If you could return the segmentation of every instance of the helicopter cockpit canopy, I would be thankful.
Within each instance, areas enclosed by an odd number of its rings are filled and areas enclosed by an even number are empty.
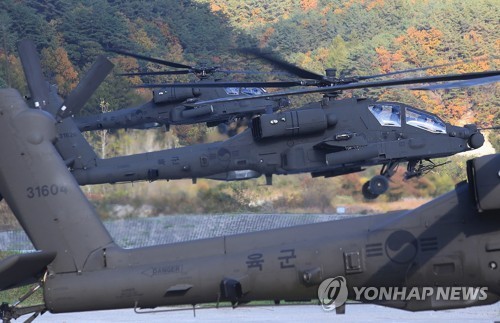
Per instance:
[[[407,125],[428,131],[433,133],[446,134],[446,126],[444,122],[436,116],[419,110],[408,107],[406,107],[405,116],[405,120]],[[368,109],[382,126],[401,127],[401,121],[402,123],[401,115],[403,111],[402,107],[395,104],[386,103],[382,104],[377,104],[368,106]]]
[[[437,116],[426,113],[425,112],[410,108],[406,108],[406,124],[415,127],[434,133],[446,134],[446,126],[443,121],[440,120]]]
[[[254,87],[227,87],[223,89],[225,90],[225,92],[229,95],[251,95],[249,96],[257,95],[261,95],[267,93],[266,89]]]
[[[373,114],[382,126],[386,126],[401,127],[401,108],[399,105],[385,104],[375,104],[377,105],[372,105],[368,107],[369,111]]]

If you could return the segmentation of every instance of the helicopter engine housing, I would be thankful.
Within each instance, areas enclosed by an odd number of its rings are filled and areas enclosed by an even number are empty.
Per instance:
[[[252,119],[252,134],[255,140],[261,140],[266,138],[291,137],[323,132],[329,127],[335,125],[337,120],[336,116],[327,115],[323,109],[307,109],[305,110],[295,110],[272,114],[265,114]]]
[[[154,103],[159,104],[164,103],[162,104],[171,103],[179,103],[184,101],[188,99],[198,97],[201,93],[200,88],[182,88],[170,87],[166,87],[160,90],[153,90],[153,99]]]

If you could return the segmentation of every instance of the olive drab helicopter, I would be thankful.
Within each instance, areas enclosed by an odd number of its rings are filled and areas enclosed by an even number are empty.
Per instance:
[[[202,303],[208,308],[252,306],[252,301],[274,301],[275,306],[288,301],[302,302],[317,299],[324,305],[331,304],[331,297],[324,297],[321,287],[331,279],[341,277],[344,298],[412,311],[437,310],[492,304],[500,300],[500,288],[498,284],[500,209],[500,155],[483,156],[468,162],[468,182],[459,183],[455,189],[416,209],[284,228],[132,249],[125,249],[117,245],[80,188],[54,145],[61,137],[56,125],[72,120],[61,113],[56,117],[38,109],[29,108],[22,96],[15,89],[0,89],[0,191],[37,251],[18,254],[0,260],[0,291],[31,285],[29,291],[13,304],[2,302],[0,306],[0,319],[5,323],[29,314],[28,322],[45,313],[62,313],[116,309],[133,309],[137,313],[163,312],[168,320],[168,311],[185,309],[161,309],[165,306],[191,305],[194,311]],[[369,294],[356,292],[369,286],[402,290],[429,291],[424,298],[404,294],[389,300],[374,298]],[[78,85],[81,100],[90,95],[93,85],[88,80],[97,80],[100,68],[91,68],[91,73]],[[23,302],[31,297],[39,289],[44,297],[39,303],[25,306]],[[453,289],[451,299],[437,296],[442,289]],[[343,314],[350,304],[338,303],[335,312]],[[67,100],[58,111],[76,108]]]
[[[302,108],[278,113],[266,114],[252,119],[251,128],[225,141],[171,149],[143,154],[103,159],[99,159],[86,143],[75,144],[77,136],[76,131],[68,131],[68,142],[60,152],[65,159],[78,156],[71,168],[79,184],[92,184],[161,179],[204,178],[223,180],[239,180],[266,176],[268,184],[271,184],[271,176],[304,173],[310,173],[314,177],[331,177],[361,171],[367,166],[383,165],[382,172],[363,185],[363,193],[366,198],[372,199],[388,190],[388,181],[400,163],[408,163],[406,178],[418,176],[437,166],[429,159],[448,156],[480,147],[484,141],[483,135],[472,125],[458,127],[444,122],[433,114],[399,103],[374,101],[367,99],[331,100],[327,99],[320,102],[312,103]]]
[[[214,78],[216,74],[259,74],[266,73],[261,71],[226,70],[216,66],[210,66],[203,64],[192,66],[137,54],[117,49],[108,49],[108,51],[161,65],[179,69],[166,71],[123,73],[117,75],[122,76],[171,75],[194,74],[199,80],[188,88],[178,88],[167,85],[153,91],[153,96],[152,100],[137,107],[121,109],[114,111],[95,115],[75,117],[75,121],[81,131],[104,130],[102,129],[112,130],[124,128],[145,129],[163,126],[168,130],[171,125],[179,125],[205,123],[210,127],[219,126],[224,129],[223,125],[266,112],[272,112],[288,106],[289,102],[287,98],[283,97],[270,100],[263,99],[251,102],[247,101],[195,108],[183,104],[195,102],[199,100],[208,100],[221,97],[246,95],[250,96],[265,94],[266,90],[258,85],[250,87],[242,87],[238,85],[221,87],[206,87],[205,84],[220,82]]]
[[[329,177],[362,171],[368,166],[382,165],[381,172],[363,185],[363,196],[373,200],[389,188],[389,180],[400,163],[407,163],[406,179],[420,176],[440,165],[430,159],[449,156],[480,147],[484,144],[484,137],[475,125],[455,126],[443,121],[436,115],[398,102],[381,102],[363,98],[337,99],[339,91],[347,89],[381,87],[450,81],[446,86],[469,86],[499,81],[499,71],[366,82],[359,81],[387,75],[377,75],[364,77],[336,78],[332,75],[322,76],[274,59],[270,60],[291,73],[310,78],[306,80],[262,83],[257,84],[272,87],[299,85],[316,85],[317,89],[301,89],[270,93],[253,96],[260,98],[318,92],[326,93],[321,101],[310,103],[298,109],[261,115],[253,118],[250,128],[226,141],[108,159],[99,159],[86,143],[74,144],[69,141],[60,151],[64,159],[76,160],[70,167],[80,184],[112,183],[145,180],[192,178],[207,178],[227,181],[254,178],[265,175],[267,184],[272,184],[272,175],[310,173],[314,177],[322,176]],[[248,99],[242,96],[195,102],[192,106],[200,108],[215,106],[219,103]],[[76,141],[77,133],[68,130],[69,137]],[[146,84],[142,87],[161,87],[165,84]],[[188,87],[194,84],[173,84],[174,87]],[[238,86],[254,86],[255,83],[242,82]],[[209,83],[205,86],[216,86],[216,83]],[[228,86],[226,82],[219,86]]]

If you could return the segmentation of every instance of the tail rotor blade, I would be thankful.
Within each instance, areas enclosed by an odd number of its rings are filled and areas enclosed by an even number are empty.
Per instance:
[[[58,119],[63,119],[67,117],[78,113],[90,98],[94,92],[104,80],[109,73],[110,73],[114,66],[104,55],[100,55],[88,72],[73,91],[70,93],[57,113]]]
[[[49,104],[49,85],[46,81],[42,72],[40,60],[34,42],[25,38],[18,43],[18,50],[21,62],[33,103],[35,108],[43,109],[45,110]]]

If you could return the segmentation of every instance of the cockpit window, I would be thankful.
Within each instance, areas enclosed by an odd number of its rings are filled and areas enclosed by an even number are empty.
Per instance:
[[[233,87],[227,87],[225,88],[224,88],[226,93],[229,95],[239,95],[239,88]]]
[[[266,93],[266,91],[262,88],[241,88],[241,92],[242,94],[253,95],[261,95]]]
[[[372,105],[368,107],[369,111],[373,114],[382,126],[386,126],[401,127],[401,107],[397,105],[383,104],[375,104],[377,105]]]
[[[434,133],[439,133],[446,134],[446,125],[437,117],[433,115],[420,111],[408,108],[406,110],[406,123],[411,126],[412,126]]]
[[[227,87],[226,86],[225,91],[228,95],[251,95],[251,96],[255,95],[259,95],[267,93],[264,88],[251,88],[241,87],[243,88],[235,87]]]

